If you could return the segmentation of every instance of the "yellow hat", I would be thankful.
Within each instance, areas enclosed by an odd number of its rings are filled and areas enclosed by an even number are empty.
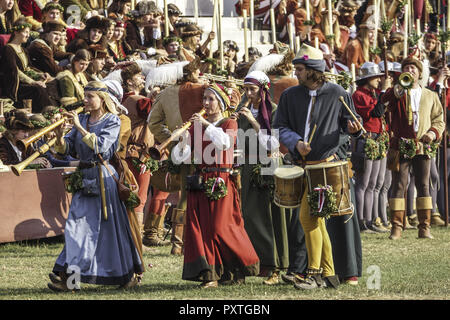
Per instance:
[[[321,72],[325,72],[325,62],[324,57],[322,51],[306,44],[302,44],[296,56],[293,61],[293,64],[303,64],[311,68]]]

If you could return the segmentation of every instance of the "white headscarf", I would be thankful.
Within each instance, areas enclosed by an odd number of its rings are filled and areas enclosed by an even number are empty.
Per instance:
[[[128,114],[128,110],[121,104],[121,102],[123,98],[123,88],[120,82],[116,80],[103,80],[102,82],[107,86],[110,97],[116,106],[116,108],[122,111],[123,113]]]

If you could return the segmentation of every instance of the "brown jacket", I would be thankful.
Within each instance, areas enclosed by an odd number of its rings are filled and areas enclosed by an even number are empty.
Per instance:
[[[153,135],[147,125],[147,119],[151,106],[150,99],[139,95],[134,95],[127,97],[123,104],[128,111],[128,116],[131,121],[131,134],[126,147],[126,158],[138,158],[142,160],[144,159],[148,149],[154,145],[154,140]],[[146,110],[148,112],[142,112],[142,110]]]
[[[31,65],[37,69],[43,72],[47,72],[49,74],[54,77],[60,72],[64,70],[63,66],[62,68],[54,58],[54,53],[52,49],[43,39],[37,39],[33,41],[28,49],[29,56]]]

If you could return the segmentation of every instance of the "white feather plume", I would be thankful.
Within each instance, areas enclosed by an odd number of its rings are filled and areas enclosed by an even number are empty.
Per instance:
[[[283,61],[284,57],[284,55],[278,54],[270,54],[268,55],[260,58],[253,63],[248,72],[249,73],[253,71],[261,71],[265,73],[266,73],[272,70],[276,67]]]
[[[150,71],[151,70],[157,67],[157,60],[137,60],[136,62],[140,67],[144,76],[147,76]]]
[[[183,61],[179,62],[176,62],[168,64],[164,64],[150,70],[146,77],[146,82],[145,87],[146,91],[150,86],[156,86],[163,85],[165,86],[174,84],[183,77],[183,67],[189,63],[188,61]]]
[[[119,81],[122,85],[121,69],[120,69],[110,72],[105,78],[104,76],[103,80],[112,80]]]

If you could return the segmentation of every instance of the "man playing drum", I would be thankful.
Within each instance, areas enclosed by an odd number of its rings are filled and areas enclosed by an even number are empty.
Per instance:
[[[322,52],[310,46],[303,44],[293,61],[296,76],[299,81],[299,85],[285,90],[281,96],[273,127],[279,130],[280,142],[285,145],[296,163],[303,166],[329,162],[337,159],[337,153],[340,147],[348,141],[348,135],[359,136],[361,132],[361,127],[359,123],[352,121],[352,117],[338,97],[342,96],[347,105],[355,112],[351,98],[347,92],[340,86],[327,82],[324,77],[325,65]],[[304,229],[308,256],[308,267],[306,279],[296,283],[295,287],[299,289],[312,289],[322,287],[337,287],[340,283],[335,273],[330,239],[325,224],[324,218],[310,215],[310,208],[307,195],[309,190],[303,192],[300,210],[300,221]]]

